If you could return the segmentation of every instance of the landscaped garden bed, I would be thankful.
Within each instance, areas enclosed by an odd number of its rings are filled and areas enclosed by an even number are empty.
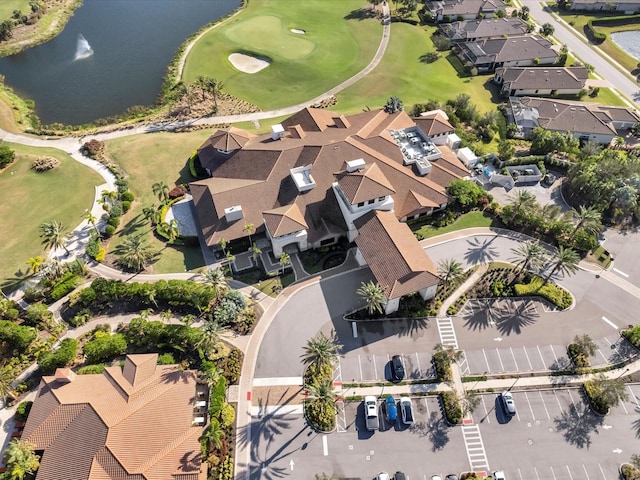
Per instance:
[[[345,239],[341,239],[341,241],[334,245],[306,251],[299,253],[298,257],[302,264],[305,271],[312,275],[340,265],[345,261],[348,250],[354,246],[354,244],[349,244]]]

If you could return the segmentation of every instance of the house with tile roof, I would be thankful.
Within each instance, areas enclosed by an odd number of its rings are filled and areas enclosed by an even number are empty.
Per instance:
[[[449,121],[447,114],[439,109],[421,113],[419,117],[413,119],[414,121],[421,131],[427,135],[435,145],[445,145],[448,137],[454,134],[455,130]]]
[[[437,137],[453,131],[444,112],[435,111],[424,117],[412,119],[404,112],[389,114],[380,109],[344,116],[327,110],[306,108],[285,120],[268,134],[244,138],[247,142],[228,152],[226,141],[221,149],[216,141],[229,133],[226,129],[218,130],[198,150],[201,164],[212,176],[189,184],[196,215],[206,247],[217,250],[221,239],[228,241],[246,237],[245,223],[254,224],[257,236],[264,234],[276,259],[287,247],[302,251],[334,244],[344,237],[351,243],[360,235],[357,220],[373,210],[389,211],[398,223],[430,214],[446,207],[449,200],[446,189],[451,181],[469,176],[468,169],[447,146],[435,144],[421,126]]]
[[[115,480],[206,480],[206,466],[202,461],[199,439],[206,423],[208,394],[206,385],[197,383],[196,371],[181,370],[178,365],[157,365],[157,354],[128,355],[123,366],[107,367],[102,374],[77,375],[69,369],[58,369],[54,375],[43,377],[21,438],[33,443],[41,459],[37,476],[38,480]]]
[[[626,14],[640,13],[640,1],[636,0],[616,0],[612,1],[598,0],[573,0],[568,3],[569,10],[586,11],[620,12]]]
[[[515,36],[521,36],[529,33],[529,26],[527,22],[518,17],[505,17],[503,18],[496,18],[476,19],[439,24],[439,29],[442,34],[449,38],[452,44],[463,42],[470,42],[488,39]]]
[[[584,67],[501,67],[496,69],[493,81],[501,87],[501,94],[507,96],[527,96],[559,94],[566,95],[576,95],[585,87],[588,76],[588,70]]]
[[[437,22],[447,21],[466,20],[485,17],[492,16],[502,9],[503,12],[506,8],[506,4],[501,0],[429,0],[424,3],[426,8]]]
[[[617,136],[624,136],[627,130],[640,121],[640,115],[632,109],[627,107],[607,106],[583,102],[571,102],[545,98],[523,97],[510,97],[507,112],[508,122],[516,124],[518,136],[527,138],[535,127],[539,126],[551,131],[564,133],[569,131],[574,137],[584,141],[593,141],[607,146]]]
[[[493,72],[496,68],[505,67],[548,65],[554,64],[558,60],[559,56],[550,41],[538,35],[523,35],[525,36],[489,39],[476,42],[462,43],[458,44],[459,51],[458,55],[464,64],[471,63],[480,73]]]

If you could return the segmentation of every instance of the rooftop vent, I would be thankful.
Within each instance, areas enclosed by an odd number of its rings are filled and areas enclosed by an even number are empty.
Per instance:
[[[285,131],[282,125],[280,124],[276,124],[271,127],[271,137],[273,141],[278,140],[284,137],[285,135]]]
[[[316,184],[311,174],[311,164],[306,166],[298,167],[290,169],[290,175],[296,186],[299,192],[302,193],[313,189],[316,185]]]
[[[234,222],[243,218],[243,213],[242,208],[239,204],[235,206],[232,206],[224,209],[225,218],[228,223]]]
[[[356,160],[348,161],[346,162],[347,168],[346,167],[347,172],[353,172],[365,168],[366,164],[366,162],[362,159],[354,159]]]
[[[70,368],[58,368],[55,372],[54,376],[57,383],[62,384],[66,384],[71,382],[75,379],[76,375]]]

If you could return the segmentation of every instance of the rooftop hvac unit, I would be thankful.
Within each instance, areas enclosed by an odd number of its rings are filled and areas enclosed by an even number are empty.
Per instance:
[[[230,223],[239,220],[243,218],[243,214],[242,207],[239,205],[235,206],[232,206],[224,209],[224,212],[226,221]]]
[[[347,172],[353,172],[365,168],[366,164],[366,162],[362,159],[354,159],[356,160],[348,161],[346,162],[347,168]]]
[[[276,124],[271,127],[271,137],[273,141],[278,140],[285,137],[285,130],[281,124]]]

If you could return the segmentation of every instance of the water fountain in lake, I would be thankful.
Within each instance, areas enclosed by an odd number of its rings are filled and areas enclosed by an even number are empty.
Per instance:
[[[78,36],[76,52],[74,59],[74,61],[85,59],[93,55],[93,50],[83,35],[79,34]]]

